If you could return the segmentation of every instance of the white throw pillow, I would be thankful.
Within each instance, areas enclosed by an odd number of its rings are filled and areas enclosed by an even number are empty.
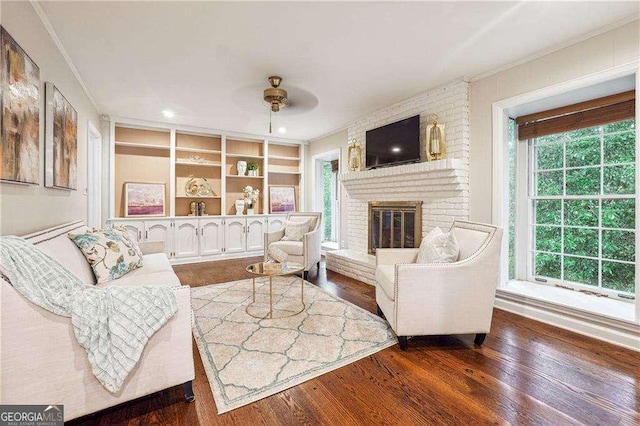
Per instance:
[[[422,240],[418,254],[416,263],[452,263],[458,260],[459,254],[459,246],[454,234],[452,231],[445,233],[437,226]]]
[[[310,228],[310,224],[312,219],[304,221],[287,221],[285,224],[285,234],[281,241],[301,241],[304,235],[309,232]]]

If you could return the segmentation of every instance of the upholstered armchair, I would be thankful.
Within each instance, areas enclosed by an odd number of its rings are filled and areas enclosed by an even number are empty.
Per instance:
[[[281,250],[287,254],[287,260],[290,261],[300,263],[304,265],[304,277],[306,280],[309,270],[316,264],[319,271],[321,256],[321,230],[322,212],[300,212],[298,213],[288,213],[287,222],[299,222],[310,221],[309,232],[303,235],[301,241],[288,241],[284,240],[286,223],[282,229],[264,234],[265,262],[268,258],[268,252],[270,248],[274,247]]]
[[[502,234],[502,229],[494,226],[468,222],[454,222],[451,228],[458,243],[460,252],[458,260],[452,263],[415,264],[419,249],[377,249],[376,254],[376,299],[379,315],[384,316],[397,335],[401,349],[406,350],[408,336],[464,334],[476,334],[474,344],[481,345],[490,329],[496,289],[500,275],[499,270]]]

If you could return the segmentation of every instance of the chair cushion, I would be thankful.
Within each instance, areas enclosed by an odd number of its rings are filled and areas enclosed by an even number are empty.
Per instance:
[[[289,255],[303,256],[303,243],[300,241],[277,241],[269,244],[269,249],[274,248],[281,250]]]
[[[98,287],[121,286],[128,286],[133,287],[149,285],[158,286],[176,287],[181,286],[179,279],[175,273],[166,271],[165,272],[143,273],[137,275],[129,274],[121,278],[109,281],[103,284],[99,284]],[[144,270],[146,266],[137,270],[136,271]]]
[[[142,267],[142,255],[139,248],[128,232],[121,229],[113,228],[98,229],[80,234],[69,233],[68,236],[78,247],[82,252],[91,266],[95,275],[97,283],[104,283],[121,277],[133,270]]]
[[[285,224],[285,234],[282,240],[285,241],[301,241],[304,235],[309,232],[310,228],[310,224],[311,220],[299,221],[294,221],[288,220]]]
[[[421,243],[416,262],[424,264],[431,263],[450,263],[458,261],[460,251],[456,237],[452,231],[444,233],[437,226],[425,237]]]
[[[395,300],[395,265],[379,265],[376,269],[375,277],[377,285],[390,300]]]

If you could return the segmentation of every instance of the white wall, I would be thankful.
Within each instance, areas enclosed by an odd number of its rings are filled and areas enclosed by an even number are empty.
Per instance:
[[[492,104],[497,101],[544,88],[606,70],[638,60],[640,56],[640,22],[637,20],[602,34],[520,65],[472,82],[470,93],[471,118],[470,165],[470,221],[491,222],[492,218]]]
[[[20,235],[65,222],[81,219],[86,220],[86,197],[83,193],[87,183],[87,123],[89,119],[100,129],[100,124],[97,112],[89,100],[48,33],[31,4],[27,2],[1,2],[1,24],[40,68],[41,85],[40,92],[40,184],[36,186],[24,186],[4,182],[0,183],[0,235],[15,234]],[[78,112],[78,136],[77,191],[58,190],[44,187],[44,113],[45,109],[44,82],[53,82]]]

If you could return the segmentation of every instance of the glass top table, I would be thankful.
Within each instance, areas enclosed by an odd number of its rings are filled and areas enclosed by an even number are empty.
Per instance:
[[[300,282],[301,286],[301,308],[295,312],[281,315],[274,317],[273,298],[273,278],[281,276],[292,275],[298,272],[304,272],[304,267],[302,264],[293,262],[283,262],[280,269],[265,269],[264,262],[259,262],[247,266],[246,271],[252,274],[252,301],[245,309],[247,314],[255,318],[262,319],[287,318],[301,313],[305,309],[304,296],[304,273],[301,274]],[[256,307],[256,278],[267,277],[269,281],[269,311],[265,316],[256,315],[250,311]],[[276,311],[284,312],[277,309]]]

